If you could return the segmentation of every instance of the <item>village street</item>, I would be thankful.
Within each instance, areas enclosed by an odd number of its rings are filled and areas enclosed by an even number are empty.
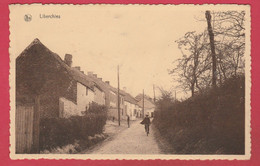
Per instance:
[[[94,148],[90,150],[85,151],[84,153],[101,154],[158,154],[162,153],[158,146],[154,136],[154,132],[150,126],[150,133],[147,137],[144,128],[144,126],[140,124],[140,120],[137,120],[132,122],[130,128],[127,128],[114,137],[112,140],[106,140],[99,145],[98,145]]]

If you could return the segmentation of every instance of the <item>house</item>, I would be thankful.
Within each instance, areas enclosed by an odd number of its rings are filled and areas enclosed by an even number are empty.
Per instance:
[[[84,79],[88,80],[88,81],[93,83],[94,97],[93,103],[94,102],[100,105],[105,105],[105,93],[101,86],[94,80],[89,76],[84,74],[84,73],[85,72],[81,71],[79,66],[75,66],[77,67],[73,67],[75,68],[83,73],[84,75]],[[101,79],[101,80],[103,79],[99,78],[97,79]]]
[[[97,85],[99,84],[95,84],[94,87],[94,102],[100,105],[105,105],[105,93],[101,87],[99,86]]]
[[[145,95],[144,98],[142,94],[140,94],[135,97],[135,98],[138,102],[139,109],[140,111],[141,109],[140,114],[142,118],[144,115],[149,115],[149,117],[154,117],[155,104],[154,103],[150,97]],[[144,104],[144,113],[143,110],[143,102]]]
[[[135,106],[135,109],[137,113],[136,114],[137,119],[138,118],[142,118],[142,109],[138,104],[138,102]]]
[[[138,102],[133,96],[128,93],[126,87],[123,87],[122,94],[124,94],[124,106],[125,118],[124,116],[125,120],[129,115],[130,119],[131,120],[135,120],[137,116],[138,108],[137,110],[138,103],[136,102]]]
[[[108,107],[109,107],[110,102],[108,93],[109,91],[109,87],[108,89],[107,84],[109,84],[108,80],[106,83],[102,81],[102,78],[98,78],[97,75],[98,74],[93,74],[93,72],[88,72],[87,75],[88,78],[97,85],[96,94],[96,100],[95,98],[96,103],[104,105]],[[101,98],[97,96],[102,96],[102,100],[99,99]]]
[[[60,56],[50,50],[41,43],[39,39],[35,39],[16,59],[16,106],[30,104],[34,102],[35,98],[39,98],[40,107],[39,111],[40,113],[40,117],[68,117],[74,115],[82,115],[91,102],[95,101],[95,91],[100,88],[96,85],[82,72],[78,68],[72,67],[72,55],[66,54],[63,61]]]
[[[95,74],[92,72],[88,72],[88,74],[87,76],[96,84],[101,88],[104,93],[105,99],[105,105],[108,109],[108,117],[111,119],[118,119],[118,89],[111,86],[109,81],[105,81],[105,82]],[[124,101],[124,95],[121,89],[119,95],[120,99],[119,98],[120,103],[120,117],[123,117],[125,113],[124,112],[124,105],[123,107]]]
[[[126,116],[129,116],[130,118],[130,120],[135,120],[138,114],[138,105],[137,100],[128,93],[125,92],[125,97],[124,102],[125,100],[124,104],[125,108]]]
[[[112,118],[118,119],[118,100],[120,103],[119,102],[120,106],[120,118],[123,119],[126,114],[125,115],[124,104],[124,95],[121,89],[119,92],[119,101],[118,98],[118,89],[113,87],[109,85],[108,84],[109,92],[109,101],[110,103],[108,111],[108,115],[111,119]]]

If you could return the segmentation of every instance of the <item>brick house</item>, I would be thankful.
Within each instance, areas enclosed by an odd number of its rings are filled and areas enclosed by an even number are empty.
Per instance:
[[[40,39],[35,39],[16,59],[16,105],[25,105],[29,103],[32,103],[36,96],[39,98],[40,106],[40,117],[67,117],[73,115],[81,115],[88,105],[95,100],[95,89],[99,88],[82,72],[76,68],[71,67],[72,63],[72,55],[66,53],[64,60],[61,59],[59,55],[51,51],[38,40]]]

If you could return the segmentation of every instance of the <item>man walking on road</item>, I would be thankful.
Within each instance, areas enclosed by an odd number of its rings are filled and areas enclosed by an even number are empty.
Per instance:
[[[148,136],[149,132],[149,126],[151,122],[150,123],[150,119],[148,115],[146,115],[146,116],[141,123],[142,124],[146,125],[145,126],[145,133],[146,131]]]

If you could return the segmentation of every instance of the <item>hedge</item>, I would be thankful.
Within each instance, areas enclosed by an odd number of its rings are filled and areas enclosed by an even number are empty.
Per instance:
[[[174,149],[174,153],[187,154],[244,154],[245,150],[245,107],[245,80],[244,76],[237,76],[229,79],[221,86],[215,89],[211,89],[186,100],[182,102],[176,102],[163,110],[156,110],[155,113],[154,123],[163,137],[167,139]]]
[[[104,125],[106,124],[107,115],[106,108],[102,106],[98,106],[97,104],[92,104],[86,112],[84,116],[74,116],[67,118],[47,118],[41,119],[40,124],[40,150],[49,150],[56,147],[61,147],[68,144],[73,144],[77,140],[87,140],[88,136],[92,136],[102,133]]]

